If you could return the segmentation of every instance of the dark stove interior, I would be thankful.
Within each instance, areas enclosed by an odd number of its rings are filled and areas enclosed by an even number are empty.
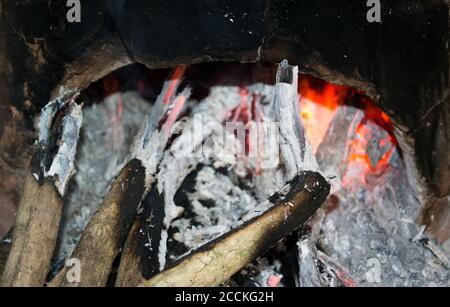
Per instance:
[[[118,232],[111,259],[102,282],[82,280],[81,285],[136,286],[141,284],[180,285],[170,272],[188,272],[205,251],[215,252],[270,213],[266,202],[277,204],[289,196],[278,196],[300,179],[289,176],[293,162],[307,183],[311,171],[330,186],[327,196],[319,187],[311,204],[323,198],[319,208],[307,215],[308,219],[294,227],[271,233],[254,248],[260,252],[230,271],[228,278],[217,277],[221,285],[270,287],[287,286],[449,286],[450,182],[448,75],[448,5],[447,1],[381,3],[382,23],[367,22],[367,3],[311,1],[200,1],[195,3],[154,1],[84,1],[81,6],[82,23],[67,23],[65,1],[31,4],[3,0],[0,4],[0,146],[0,239],[0,272],[4,270],[3,285],[26,285],[9,270],[6,258],[14,244],[12,232],[15,218],[28,225],[16,211],[28,194],[27,176],[36,178],[43,189],[49,177],[61,196],[60,221],[54,229],[54,248],[47,268],[43,266],[39,283],[68,286],[61,279],[69,268],[66,261],[96,240],[83,242],[110,192],[132,157],[143,161],[145,192],[132,215],[120,210],[118,224],[103,232]],[[281,122],[281,140],[263,139],[250,128]],[[158,114],[158,100],[165,115],[149,126],[159,134],[145,136],[141,152],[136,146],[149,114]],[[53,152],[46,147],[35,149],[42,141],[44,116],[48,116],[56,140]],[[185,143],[197,144],[197,134],[202,135],[201,152],[183,156]],[[42,153],[49,160],[67,159],[39,171],[34,171]],[[111,202],[127,204],[134,201],[133,191],[121,184],[125,193]],[[291,158],[283,144],[295,153],[297,140],[302,157]],[[212,131],[195,131],[197,116],[201,116],[201,124]],[[203,281],[200,276],[198,285],[218,285],[218,281]],[[282,161],[274,167],[265,167],[272,158]],[[283,99],[295,102],[283,110]],[[145,150],[145,144],[154,142],[153,151]],[[77,126],[78,112],[82,112],[82,125]],[[286,201],[288,207],[296,208],[295,200]],[[229,145],[238,152],[229,153]]]

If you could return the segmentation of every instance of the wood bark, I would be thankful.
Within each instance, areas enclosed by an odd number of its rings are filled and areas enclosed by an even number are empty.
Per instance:
[[[45,283],[58,233],[58,231],[63,205],[63,201],[52,181],[46,178],[41,186],[30,171],[26,178],[22,196],[14,229],[11,251],[5,267],[1,282],[1,287],[42,287]]]

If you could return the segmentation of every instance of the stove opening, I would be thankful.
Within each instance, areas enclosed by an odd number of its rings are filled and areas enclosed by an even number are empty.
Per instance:
[[[234,286],[277,286],[320,285],[334,286],[379,285],[381,276],[384,285],[417,285],[438,283],[447,271],[437,266],[436,247],[423,240],[423,229],[417,222],[422,208],[409,182],[400,148],[394,132],[394,125],[389,116],[361,91],[347,86],[334,84],[310,75],[300,73],[295,78],[277,75],[278,65],[268,64],[210,63],[181,67],[185,75],[181,78],[168,69],[153,70],[137,64],[124,67],[103,78],[82,91],[77,100],[84,103],[84,120],[76,162],[76,173],[66,201],[63,223],[54,268],[55,273],[72,252],[90,219],[107,193],[110,185],[129,157],[133,141],[165,85],[172,91],[189,88],[189,97],[183,105],[176,107],[179,120],[171,123],[172,132],[155,175],[155,180],[139,212],[141,222],[133,224],[131,232],[137,237],[133,252],[139,254],[141,260],[140,269],[146,279],[174,265],[187,254],[243,223],[244,218],[285,185],[288,164],[278,143],[291,146],[292,139],[279,140],[286,134],[274,136],[270,133],[270,124],[277,123],[276,129],[291,129],[302,146],[302,168],[319,172],[331,185],[331,192],[324,204],[305,225],[279,242],[275,247],[234,275],[226,284]],[[274,104],[279,94],[277,86],[283,78],[296,81],[294,97],[296,105],[291,109],[275,109]],[[186,141],[202,148],[189,148],[190,155],[182,155]],[[294,130],[297,123],[306,139],[301,140]],[[119,273],[110,278],[110,282],[122,279],[119,267]],[[116,269],[125,256],[125,251],[116,260]],[[318,274],[314,278],[306,274],[310,269]],[[202,139],[198,144],[194,142],[200,134]]]

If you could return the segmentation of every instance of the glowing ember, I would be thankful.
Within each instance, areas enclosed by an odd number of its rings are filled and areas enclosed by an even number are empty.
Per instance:
[[[182,110],[185,105],[187,100],[190,95],[190,89],[188,89],[180,94],[179,96],[175,98],[175,100],[173,104],[173,108],[170,112],[166,121],[166,126],[167,128],[165,132],[166,136],[169,136],[171,130],[174,124],[178,118]]]
[[[122,96],[123,95],[119,94],[116,96],[118,101],[116,107],[113,109],[111,105],[107,104],[106,109],[111,125],[111,134],[114,141],[113,144],[112,150],[118,150],[122,145],[124,140],[123,113],[123,101]]]
[[[249,94],[248,89],[243,87],[240,91],[241,101],[239,105],[232,113],[232,122],[241,122],[248,128],[255,122],[255,118],[259,115],[257,111],[256,105],[255,98],[252,99],[252,105],[251,109],[248,104],[249,102]],[[252,144],[250,138],[249,131],[250,129],[246,129],[245,134],[245,154],[247,157],[252,149]]]
[[[172,98],[175,94],[175,90],[181,81],[182,78],[185,73],[186,69],[186,66],[182,65],[180,65],[174,70],[170,79],[170,86],[165,96],[164,97],[164,103],[167,104],[171,101]]]
[[[344,178],[342,178],[343,185],[349,187],[358,182],[367,185],[367,176],[381,174],[389,164],[390,159],[396,148],[397,142],[393,134],[393,125],[388,115],[375,106],[367,97],[348,87],[330,84],[322,80],[309,76],[302,76],[299,83],[300,105],[301,117],[304,123],[308,137],[315,153],[324,139],[337,112],[337,108],[344,107],[347,102],[358,108],[364,110],[364,117],[357,127],[354,138],[347,140],[348,160],[342,161],[345,168]]]
[[[367,184],[367,176],[372,175],[380,175],[389,165],[390,159],[396,147],[396,140],[379,126],[367,116],[360,124],[357,129],[355,138],[353,140],[349,140],[350,144],[350,154],[346,171],[343,180],[343,186],[350,186],[356,182]],[[381,155],[375,159],[370,156],[370,151],[373,151]],[[382,136],[380,132],[385,132]],[[375,149],[371,147],[376,147]]]

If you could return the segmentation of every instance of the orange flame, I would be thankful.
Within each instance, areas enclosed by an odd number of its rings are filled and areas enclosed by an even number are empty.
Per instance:
[[[299,79],[300,109],[301,115],[306,131],[309,140],[315,153],[324,139],[336,114],[338,108],[348,102],[354,104],[357,99],[357,107],[364,110],[365,116],[357,128],[355,137],[347,144],[350,151],[348,158],[346,170],[343,180],[344,186],[350,186],[356,180],[366,183],[366,176],[373,174],[378,174],[384,170],[389,164],[390,159],[396,148],[397,142],[393,134],[393,125],[388,115],[383,112],[380,108],[376,107],[372,101],[362,94],[349,87],[331,84],[311,76],[303,75]],[[385,129],[388,133],[388,137],[378,140],[374,140],[379,142],[379,147],[385,149],[381,158],[373,165],[367,150],[370,142],[373,141],[374,133],[373,129]],[[375,123],[378,125],[369,125],[369,123]]]
[[[308,138],[314,151],[317,152],[319,146],[323,140],[332,121],[337,112],[337,108],[347,94],[348,88],[327,83],[319,79],[305,75],[300,77],[299,83],[300,107],[301,117],[303,120]]]

